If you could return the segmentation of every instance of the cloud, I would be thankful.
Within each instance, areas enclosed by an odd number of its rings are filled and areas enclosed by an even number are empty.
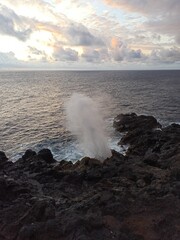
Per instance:
[[[147,32],[148,31],[153,33],[157,33],[171,37],[176,41],[176,43],[180,44],[180,30],[179,26],[180,18],[180,1],[178,0],[163,0],[159,1],[155,0],[148,0],[144,1],[140,0],[104,0],[105,3],[112,7],[120,9],[122,11],[129,12],[132,14],[139,14],[140,17],[144,16],[143,24],[139,22],[139,28]]]
[[[44,55],[45,53],[45,52],[38,49],[34,47],[30,46],[28,46],[30,53],[34,55]]]
[[[17,38],[22,41],[26,41],[29,37],[32,32],[31,27],[33,26],[23,17],[18,16],[14,11],[0,4],[0,33],[6,35],[12,36]]]
[[[145,1],[139,0],[104,0],[105,3],[113,7],[115,7],[126,11],[139,13],[147,15],[156,15],[157,17],[157,14],[163,16],[161,15],[166,15],[170,13],[173,14],[175,13],[176,14],[179,12],[180,8],[180,4],[179,0],[170,0],[172,1],[167,0],[163,0],[159,1],[155,0],[143,0]]]
[[[38,61],[47,62],[52,59],[51,58],[51,57],[48,56],[45,51],[44,51],[32,46],[28,46],[28,52],[29,52],[28,56],[28,60],[31,61]]]
[[[67,30],[66,34],[69,41],[69,44],[77,46],[97,46],[104,45],[104,42],[99,38],[90,33],[90,32],[84,25],[75,23],[72,23]]]
[[[111,62],[137,62],[146,61],[144,60],[148,57],[139,49],[135,50],[130,48],[127,44],[118,38],[114,37],[113,37],[110,42],[110,44],[105,47],[100,48],[96,49],[88,48],[83,48],[83,52],[81,56],[85,61],[94,63]]]
[[[180,29],[179,25],[180,21],[180,16],[179,14],[176,16],[172,16],[169,18],[165,18],[158,20],[152,20],[152,19],[147,21],[147,22],[142,25],[144,25],[143,27],[148,31],[149,31],[161,34],[166,35],[170,37],[178,44],[180,44]]]
[[[56,47],[54,51],[53,56],[56,62],[57,61],[65,61],[70,62],[68,61],[73,62],[78,61],[78,52],[70,48]]]
[[[111,50],[111,55],[113,60],[118,62],[125,61],[131,62],[132,61],[141,61],[141,60],[146,58],[144,54],[142,53],[141,49],[135,50],[130,48],[126,43],[121,40],[117,38],[113,37],[111,40],[110,44]]]
[[[152,51],[150,56],[149,57],[149,61],[154,62],[152,63],[158,62],[156,63],[161,63],[172,64],[178,62],[176,63],[180,63],[180,48],[176,47],[171,47],[173,48],[165,49],[164,48],[162,49],[154,50]]]
[[[83,52],[81,56],[85,61],[94,63],[98,63],[108,61],[110,58],[108,51],[106,48],[95,49],[89,48],[85,48],[84,47]]]
[[[54,20],[54,10],[53,12],[52,3],[51,5],[49,0],[49,2],[44,0],[3,0],[3,4],[7,7],[14,10],[16,13],[18,15],[35,19],[37,20],[37,19],[45,21],[49,21],[49,19]]]
[[[22,63],[22,61],[20,61],[17,59],[16,58],[14,53],[13,52],[9,52],[5,53],[4,52],[0,52],[0,69],[2,69],[8,67],[16,67],[21,65]]]
[[[136,64],[168,64],[179,63],[180,58],[178,44],[180,44],[180,30],[179,26],[180,18],[180,0],[163,0],[159,1],[155,0],[103,0],[98,2],[89,0],[85,2],[82,0],[25,0],[3,0],[4,5],[0,4],[0,32],[1,36],[0,40],[1,48],[9,53],[1,54],[1,58],[0,63],[8,65],[19,64],[29,66],[64,66],[69,67],[69,62],[73,62],[73,66],[92,65],[93,67],[97,63],[102,63],[97,66],[104,66]],[[26,63],[15,58],[26,59]],[[8,47],[9,42],[15,43]],[[106,7],[102,2],[107,3]]]

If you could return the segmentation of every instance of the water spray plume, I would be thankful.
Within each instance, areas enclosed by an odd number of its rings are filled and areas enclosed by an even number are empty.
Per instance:
[[[85,154],[90,157],[96,158],[100,160],[103,160],[111,156],[111,151],[107,143],[107,138],[106,138],[103,126],[104,126],[103,121],[100,115],[97,107],[94,101],[90,98],[82,94],[77,94],[77,93],[72,95],[72,96],[67,104],[67,109],[66,107],[69,130],[74,134],[72,135],[76,135],[79,141],[81,147]]]

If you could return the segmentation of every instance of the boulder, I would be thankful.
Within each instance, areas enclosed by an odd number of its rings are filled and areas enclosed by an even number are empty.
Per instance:
[[[131,131],[137,129],[145,130],[145,131],[154,129],[155,128],[160,128],[161,126],[161,124],[157,122],[157,121],[153,116],[139,115],[138,117],[138,115],[134,113],[129,113],[131,114],[119,114],[114,120],[113,126],[119,131],[122,132]]]
[[[153,116],[147,116],[141,115],[139,116],[133,113],[131,114],[121,114],[116,117],[114,122],[114,126],[117,130],[122,132],[124,131],[126,132],[118,144],[124,145],[129,144],[130,146],[127,151],[126,155],[130,156],[131,155],[144,156],[148,157],[148,155],[159,154],[165,159],[170,158],[180,152],[180,148],[179,144],[180,140],[180,125],[176,124],[173,124],[167,127],[163,128],[161,126]],[[150,159],[145,161],[151,164],[158,165],[159,163],[152,162],[154,161]]]
[[[23,158],[21,159],[26,160],[35,156],[36,156],[36,152],[30,149],[28,149],[29,150],[26,150],[25,154],[21,157]]]
[[[43,149],[38,152],[38,156],[44,160],[48,163],[54,163],[57,161],[55,160],[54,160],[53,156],[50,150],[48,149]]]

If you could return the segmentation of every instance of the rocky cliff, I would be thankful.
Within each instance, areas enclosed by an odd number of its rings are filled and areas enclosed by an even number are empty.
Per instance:
[[[113,122],[117,131],[124,132],[124,136],[118,144],[129,144],[129,148],[125,157],[119,153],[112,151],[112,157],[107,159],[102,163],[96,159],[85,158],[75,163],[64,161],[56,162],[50,150],[44,149],[37,153],[31,150],[27,150],[20,160],[14,163],[7,159],[6,154],[0,151],[0,240],[99,240],[108,240],[112,239],[123,240],[180,240],[180,126],[176,124],[163,128],[153,116],[139,116],[132,114],[118,115]]]

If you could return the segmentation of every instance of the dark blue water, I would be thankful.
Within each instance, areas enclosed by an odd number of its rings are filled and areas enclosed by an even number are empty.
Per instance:
[[[154,115],[161,123],[166,125],[172,122],[180,122],[180,99],[179,95],[180,91],[180,71],[68,71],[27,71],[25,72],[0,72],[0,150],[4,150],[10,159],[17,159],[27,148],[31,148],[37,151],[44,147],[49,147],[53,152],[57,159],[75,159],[79,158],[84,154],[78,148],[78,144],[75,138],[71,135],[66,126],[65,105],[71,95],[75,92],[84,94],[92,98],[97,102],[100,111],[105,121],[109,138],[109,143],[111,147],[115,147],[118,138],[112,129],[112,121],[115,116],[120,113],[135,112],[139,114],[143,114]]]

